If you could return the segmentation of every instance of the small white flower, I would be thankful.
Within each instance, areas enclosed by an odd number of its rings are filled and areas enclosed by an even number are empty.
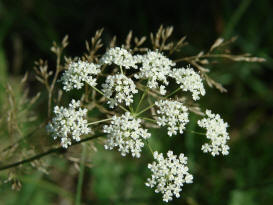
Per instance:
[[[83,87],[84,83],[86,83],[91,86],[95,86],[97,85],[95,76],[100,72],[99,65],[98,65],[91,63],[86,62],[79,60],[80,61],[70,63],[67,70],[65,71],[60,80],[61,81],[63,82],[63,88],[65,91],[69,91],[73,89],[74,88],[79,89]]]
[[[151,188],[155,187],[155,193],[163,193],[163,201],[167,202],[172,200],[174,195],[176,198],[180,197],[180,193],[182,190],[182,186],[186,183],[193,183],[193,176],[188,173],[189,168],[187,166],[187,157],[185,157],[183,153],[178,156],[174,155],[172,151],[168,151],[167,158],[164,158],[162,153],[159,154],[156,150],[153,155],[155,160],[152,164],[148,164],[148,168],[152,171],[152,177],[147,179],[146,186],[151,187]]]
[[[62,147],[67,148],[72,143],[71,140],[80,141],[80,136],[91,132],[91,129],[88,127],[87,120],[84,119],[85,115],[86,117],[87,109],[81,109],[80,106],[80,101],[76,101],[73,99],[70,103],[68,108],[61,107],[57,106],[54,107],[54,112],[55,116],[52,120],[52,122],[47,125],[47,131],[52,134],[53,138],[55,139],[60,138]]]
[[[175,65],[176,64],[162,54],[156,51],[149,51],[148,53],[142,56],[136,56],[137,61],[141,64],[139,73],[135,74],[135,78],[140,79],[148,79],[147,87],[152,88],[160,88],[160,93],[165,96],[166,91],[165,86],[169,83],[167,79],[167,78],[171,71],[171,67]]]
[[[118,105],[118,103],[122,103],[125,102],[126,106],[129,106],[133,101],[133,95],[138,92],[134,83],[131,79],[122,74],[116,74],[118,75],[108,76],[104,84],[102,84],[102,90],[107,98],[111,98],[108,102],[109,105],[110,103],[110,108],[114,108],[113,107]]]
[[[183,68],[175,69],[174,68],[170,75],[172,77],[173,77],[180,86],[183,91],[190,91],[192,94],[193,100],[198,100],[200,99],[199,95],[205,96],[205,91],[202,79],[199,74],[194,71],[193,69],[188,66],[187,68]]]
[[[188,108],[185,106],[180,102],[176,101],[165,100],[161,100],[154,103],[159,108],[156,113],[160,116],[157,119],[157,123],[159,126],[163,126],[167,125],[168,127],[168,135],[170,136],[175,135],[179,132],[181,134],[182,134],[186,124],[189,122],[188,115]]]
[[[114,47],[116,48],[111,48],[104,54],[100,60],[100,64],[106,64],[108,65],[115,64],[119,66],[125,67],[126,69],[130,69],[131,67],[136,69],[137,68],[136,63],[136,59],[125,49],[118,47]]]
[[[205,143],[201,148],[204,153],[210,152],[212,156],[219,155],[221,152],[224,156],[229,154],[229,147],[226,142],[230,139],[228,134],[227,131],[228,124],[223,121],[223,119],[221,119],[219,114],[213,114],[210,110],[206,110],[206,114],[207,118],[203,118],[203,119],[198,121],[198,125],[203,128],[207,129],[206,135],[208,140],[209,138],[210,142],[211,143]]]
[[[108,133],[107,137],[108,135],[107,141],[105,145],[105,149],[107,149],[111,150],[115,147],[118,147],[118,151],[120,151],[122,156],[126,156],[130,151],[133,157],[135,157],[139,158],[141,154],[141,150],[144,145],[143,141],[151,136],[151,135],[147,130],[140,127],[141,120],[140,119],[136,119],[128,112],[125,113],[125,114],[119,117],[115,116],[113,118],[110,125],[105,125],[103,129],[103,133]]]

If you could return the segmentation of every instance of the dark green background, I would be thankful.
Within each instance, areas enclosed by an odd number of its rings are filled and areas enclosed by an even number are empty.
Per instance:
[[[90,39],[97,29],[104,27],[103,41],[107,44],[113,35],[117,35],[119,44],[127,34],[129,30],[133,30],[135,35],[140,36],[155,32],[160,25],[174,25],[174,40],[186,34],[190,46],[185,47],[185,53],[189,55],[208,48],[219,36],[227,39],[233,36],[239,36],[232,48],[233,53],[250,53],[256,56],[267,58],[265,63],[237,63],[225,62],[211,68],[211,76],[218,80],[228,89],[228,93],[222,94],[215,89],[207,88],[207,95],[200,100],[202,108],[208,108],[218,113],[230,124],[229,130],[231,137],[229,156],[213,158],[200,152],[200,146],[203,141],[197,136],[187,132],[182,136],[169,139],[160,132],[154,131],[154,146],[161,151],[172,149],[177,153],[183,152],[190,157],[190,167],[194,175],[194,183],[183,188],[182,197],[173,201],[169,204],[212,205],[244,205],[273,204],[273,114],[272,110],[273,106],[273,63],[272,59],[273,47],[273,3],[269,0],[183,1],[129,1],[124,0],[110,1],[102,0],[98,1],[60,0],[52,1],[30,0],[19,1],[11,0],[1,0],[0,5],[0,80],[3,85],[6,81],[5,75],[11,78],[22,76],[25,71],[32,71],[33,62],[39,58],[48,59],[50,65],[54,65],[54,56],[49,50],[53,40],[59,42],[65,34],[69,35],[70,46],[66,51],[66,55],[79,56],[85,51],[84,41]],[[120,157],[119,153],[115,152],[104,151],[101,145],[97,145],[100,151],[92,156],[94,168],[86,170],[83,192],[83,200],[85,204],[161,204],[161,195],[155,193],[144,185],[144,180],[148,175],[146,164],[152,159],[146,156],[140,160]],[[72,164],[54,155],[51,160],[52,164],[51,169],[56,169],[60,176],[54,176],[54,172],[47,176],[35,171],[22,175],[23,187],[20,192],[11,191],[9,183],[0,186],[0,204],[59,204],[70,196],[74,197],[77,175],[70,172],[68,168]],[[197,117],[192,116],[192,123],[188,125],[188,129],[195,129]],[[62,183],[62,176],[71,175],[70,184]],[[30,81],[29,85],[38,85],[34,82]]]

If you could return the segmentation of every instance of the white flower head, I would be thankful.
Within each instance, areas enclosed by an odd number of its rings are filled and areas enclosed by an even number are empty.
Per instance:
[[[193,94],[192,95],[193,100],[198,100],[200,99],[200,95],[204,96],[205,95],[205,91],[202,79],[198,73],[188,66],[187,68],[183,68],[175,69],[174,68],[170,75],[172,77],[173,77],[180,86],[183,91],[189,91]]]
[[[68,69],[65,71],[60,80],[61,81],[63,82],[63,88],[65,91],[69,91],[73,89],[73,88],[80,89],[84,86],[84,82],[91,86],[95,86],[97,85],[96,80],[96,75],[100,72],[99,65],[94,64],[79,60],[75,62],[71,62],[68,66]]]
[[[166,91],[165,86],[169,83],[167,79],[167,78],[171,71],[171,67],[175,65],[176,64],[162,54],[157,51],[150,51],[146,54],[141,56],[136,57],[138,63],[141,63],[140,69],[139,73],[135,74],[135,78],[140,79],[148,79],[147,87],[152,88],[160,88],[160,93],[165,96]]]
[[[108,133],[107,138],[108,136],[107,141],[105,145],[105,149],[107,149],[111,150],[115,147],[118,147],[118,151],[120,151],[122,156],[126,156],[130,151],[133,157],[135,157],[139,158],[141,155],[141,150],[144,145],[143,141],[151,136],[151,135],[147,130],[140,127],[141,120],[140,119],[136,119],[128,112],[125,113],[125,114],[119,117],[115,116],[113,118],[110,125],[105,125],[103,129],[103,133]]]
[[[60,138],[62,147],[67,148],[70,144],[71,146],[72,140],[79,141],[80,141],[80,136],[91,132],[91,128],[88,128],[87,120],[84,119],[87,113],[87,109],[81,109],[80,106],[80,101],[76,101],[73,99],[70,103],[68,108],[61,107],[57,106],[54,107],[54,112],[55,116],[52,120],[52,122],[47,125],[47,129],[50,134],[51,132],[54,139]]]
[[[152,171],[152,177],[147,179],[146,186],[151,187],[151,188],[155,187],[155,193],[163,193],[163,201],[167,202],[172,200],[174,195],[176,198],[180,197],[180,193],[182,190],[182,186],[186,183],[193,183],[193,176],[188,173],[189,168],[187,166],[187,157],[185,157],[183,153],[178,156],[174,155],[172,151],[168,151],[166,159],[161,152],[160,155],[156,150],[153,155],[155,160],[152,164],[148,164],[148,168]]]
[[[129,106],[133,101],[133,95],[138,92],[134,83],[131,79],[127,77],[123,74],[116,74],[118,75],[114,75],[108,76],[104,84],[102,84],[102,90],[107,98],[111,98],[108,102],[111,108],[118,105],[118,103],[122,103],[125,102],[126,106]]]
[[[158,113],[159,117],[157,117],[157,124],[160,126],[166,126],[167,124],[168,130],[168,135],[170,136],[175,135],[179,132],[181,135],[185,129],[185,125],[189,122],[188,115],[188,108],[181,103],[182,102],[167,100],[161,100],[154,103],[159,108],[157,111],[157,115]]]
[[[130,69],[131,67],[136,69],[137,68],[136,64],[136,60],[132,55],[131,53],[130,53],[125,49],[118,47],[114,47],[116,48],[111,48],[104,54],[100,60],[100,64],[106,64],[108,65],[115,64],[119,66],[121,66],[127,69]]]
[[[230,139],[228,134],[227,131],[228,124],[221,119],[219,114],[213,114],[210,110],[206,110],[206,114],[207,118],[204,118],[198,121],[198,125],[203,128],[207,129],[206,133],[206,137],[210,140],[210,143],[205,143],[201,148],[204,153],[210,152],[212,156],[219,155],[221,152],[224,156],[229,154],[229,147],[226,142]]]

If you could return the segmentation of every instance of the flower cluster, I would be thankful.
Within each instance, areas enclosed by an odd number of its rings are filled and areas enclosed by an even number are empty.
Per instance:
[[[104,54],[100,60],[100,64],[104,64],[108,65],[115,64],[119,66],[125,67],[126,69],[130,69],[131,67],[136,69],[137,68],[136,63],[136,59],[125,49],[118,47],[114,47],[116,48],[111,48]]]
[[[156,113],[160,116],[157,119],[157,123],[159,126],[163,126],[167,125],[168,127],[168,134],[169,136],[176,135],[178,131],[181,135],[182,134],[186,124],[189,122],[188,115],[188,108],[181,103],[182,102],[167,100],[162,100],[155,102],[155,105],[159,108]]]
[[[182,187],[184,183],[193,183],[193,176],[188,173],[187,161],[187,157],[184,156],[184,154],[180,154],[178,158],[172,151],[168,151],[167,158],[164,158],[162,153],[159,154],[156,150],[153,155],[155,160],[152,164],[148,164],[148,168],[152,171],[152,177],[147,179],[146,186],[151,187],[151,188],[155,187],[155,192],[159,194],[159,192],[163,194],[163,201],[167,202],[172,200],[173,196],[180,197],[180,192],[182,191]]]
[[[211,152],[212,156],[219,155],[220,151],[223,155],[228,155],[229,153],[229,147],[227,144],[227,140],[229,140],[229,136],[227,132],[227,130],[228,124],[223,121],[224,120],[220,118],[219,114],[213,114],[210,110],[206,110],[206,114],[207,118],[204,118],[198,121],[198,125],[203,128],[207,129],[206,135],[208,140],[209,139],[211,144],[205,143],[202,147],[203,152],[208,153],[206,152]]]
[[[180,86],[183,91],[190,91],[192,94],[193,100],[198,100],[200,99],[199,95],[205,96],[205,91],[204,86],[202,82],[202,80],[199,74],[195,72],[192,68],[188,67],[186,68],[173,69],[172,74],[171,72],[171,77],[173,77]]]
[[[141,56],[136,57],[138,63],[141,63],[140,69],[139,73],[135,74],[135,78],[140,79],[148,79],[147,87],[152,88],[160,88],[160,94],[165,95],[166,92],[165,85],[168,85],[168,81],[167,78],[169,75],[171,71],[171,67],[175,65],[176,64],[162,54],[156,51],[150,51],[146,54]],[[159,83],[160,82],[163,84],[159,85]]]
[[[103,126],[103,132],[107,134],[107,139],[104,146],[106,150],[118,149],[122,156],[131,155],[139,159],[145,141],[149,143],[147,139],[152,137],[148,130],[141,127],[141,121],[139,116],[155,105],[156,107],[156,124],[162,127],[166,126],[168,131],[167,134],[171,136],[183,133],[189,120],[189,109],[181,102],[157,96],[158,92],[162,95],[166,95],[166,87],[169,83],[169,79],[173,78],[180,87],[178,90],[189,91],[191,92],[193,100],[199,100],[201,96],[205,96],[205,91],[201,76],[190,67],[184,68],[173,68],[175,63],[158,51],[149,51],[142,55],[132,55],[128,50],[118,47],[108,49],[108,51],[99,59],[99,65],[78,60],[69,64],[61,79],[65,91],[82,88],[85,83],[91,86],[97,92],[105,97],[99,99],[94,95],[92,99],[97,106],[106,99],[110,109],[119,106],[127,112],[120,116],[115,115],[110,119],[99,120],[89,124],[95,124],[111,120],[109,124]],[[148,167],[152,173],[151,177],[147,179],[146,186],[154,188],[156,193],[162,193],[163,197],[163,201],[167,202],[171,200],[175,197],[179,197],[184,183],[193,183],[193,176],[188,173],[187,160],[184,154],[174,155],[172,151],[167,151],[167,156],[165,159],[162,153],[153,152],[149,144],[149,146],[155,160]],[[81,135],[90,133],[91,131],[85,118],[88,110],[80,108],[80,101],[72,100],[67,108],[55,106],[54,111],[55,116],[47,126],[48,132],[52,133],[54,139],[60,139],[62,147],[66,148],[72,144],[72,140],[79,141]],[[227,155],[229,150],[227,143],[229,136],[227,132],[228,125],[222,120],[218,114],[213,114],[210,110],[206,110],[206,117],[198,121],[199,126],[206,129],[206,135],[209,142],[202,145],[202,151],[206,153],[209,152],[214,156],[220,154]],[[147,96],[148,99],[156,102],[139,112],[137,111],[142,102],[149,93],[145,90],[139,102],[135,111],[133,105],[134,95],[138,93],[137,86],[142,83],[141,80],[147,81],[147,88],[159,90],[151,96]],[[111,73],[107,71],[108,75],[104,83],[100,86],[102,90],[96,87],[97,83],[97,75],[104,70],[99,67],[113,64],[120,67],[121,74],[115,69]],[[145,116],[143,119],[154,122],[154,119]],[[134,77],[140,81],[136,85],[131,77]],[[120,104],[124,104],[130,108],[131,113]],[[133,68],[136,70],[123,70],[123,68],[128,69]],[[125,76],[130,72],[130,77]],[[110,113],[115,112],[113,109]],[[156,95],[160,100],[156,99]],[[84,102],[88,103],[88,99]],[[103,106],[100,107],[105,110]]]
[[[84,83],[86,83],[91,86],[95,86],[97,85],[95,76],[100,72],[99,65],[98,65],[79,60],[75,62],[71,62],[68,66],[68,68],[63,75],[61,79],[63,83],[63,88],[65,91],[69,91],[73,89],[74,88],[79,89],[83,87]]]
[[[144,145],[143,139],[144,140],[150,137],[151,135],[147,130],[140,127],[141,120],[140,119],[136,119],[128,112],[125,113],[125,114],[119,117],[115,116],[113,118],[110,125],[105,125],[103,129],[103,133],[108,133],[108,136],[107,141],[105,145],[105,149],[107,149],[111,150],[115,147],[118,147],[118,149],[121,153],[122,156],[126,156],[130,151],[133,157],[135,157],[139,158],[141,154],[141,150]]]
[[[70,144],[71,146],[71,140],[79,141],[81,135],[90,133],[91,129],[89,128],[88,127],[87,120],[83,119],[86,115],[87,111],[87,109],[81,109],[80,106],[80,101],[78,101],[72,100],[70,103],[68,108],[61,107],[57,106],[54,107],[54,112],[55,116],[52,120],[52,122],[48,124],[47,129],[49,133],[52,133],[54,139],[60,138],[61,140],[61,146],[65,148],[67,148]]]
[[[108,76],[104,84],[102,84],[102,90],[105,95],[109,100],[108,101],[109,106],[110,104],[110,108],[114,108],[113,107],[118,105],[118,103],[122,103],[125,102],[126,106],[129,106],[133,101],[133,94],[137,93],[138,91],[133,81],[129,78],[122,74],[116,74],[118,75]]]

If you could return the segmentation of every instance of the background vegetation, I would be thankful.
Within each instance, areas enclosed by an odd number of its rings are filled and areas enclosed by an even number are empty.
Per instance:
[[[200,103],[220,114],[230,124],[231,144],[230,156],[213,158],[200,151],[201,140],[190,132],[170,140],[158,132],[152,133],[160,139],[156,145],[162,152],[172,148],[176,153],[185,152],[190,158],[190,166],[195,177],[194,184],[185,186],[181,198],[170,203],[173,204],[206,205],[204,204],[240,205],[273,204],[273,148],[273,80],[273,62],[272,58],[273,48],[273,4],[271,0],[182,1],[127,1],[123,0],[109,1],[86,1],[68,0],[50,1],[28,0],[0,0],[0,78],[1,150],[17,139],[11,138],[17,132],[23,135],[39,125],[47,114],[45,96],[44,92],[32,108],[33,113],[25,112],[30,106],[25,99],[33,97],[42,87],[34,78],[33,70],[34,62],[40,58],[48,59],[49,67],[55,63],[55,57],[50,50],[52,41],[59,42],[68,33],[70,43],[65,55],[76,56],[84,52],[84,41],[90,39],[98,28],[104,27],[103,41],[107,43],[116,34],[120,43],[131,29],[139,37],[156,31],[160,24],[174,26],[174,39],[186,34],[191,45],[184,48],[183,53],[190,54],[206,49],[220,36],[226,38],[239,36],[232,48],[234,53],[247,53],[266,58],[266,62],[261,64],[253,63],[231,63],[227,61],[211,68],[211,75],[225,86],[229,92],[222,94],[215,89],[207,88],[207,95],[201,99]],[[1,183],[0,188],[0,204],[8,205],[15,204],[33,204],[37,205],[52,204],[74,204],[78,175],[78,160],[81,154],[76,147],[73,151],[44,158],[43,160],[29,165],[22,171],[14,169],[9,172],[0,170]],[[147,176],[146,163],[150,161],[150,157],[134,160],[130,158],[122,158],[119,153],[104,150],[100,142],[95,143],[98,152],[89,151],[87,160],[91,168],[85,167],[82,198],[83,204],[162,204],[160,196],[144,186],[144,180]],[[20,158],[28,155],[27,150],[39,151],[48,140],[42,138],[47,136],[42,126],[33,137],[23,140],[11,149],[19,149],[20,153],[14,152]],[[20,80],[27,70],[30,74],[22,90]],[[0,165],[7,164],[2,160],[10,154],[3,151],[0,155]],[[193,118],[188,128],[194,129],[197,120]],[[18,106],[25,109],[21,112],[17,112]],[[24,95],[26,89],[30,91]],[[21,187],[21,191],[14,191]]]

